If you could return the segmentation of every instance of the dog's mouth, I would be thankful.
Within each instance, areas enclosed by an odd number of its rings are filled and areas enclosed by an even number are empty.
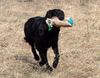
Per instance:
[[[65,20],[60,20],[56,17],[51,17],[53,18],[48,18],[47,17],[46,22],[48,26],[48,27],[50,31],[53,26],[54,26],[58,28],[61,27],[72,27],[73,25],[73,20],[72,19],[68,20],[69,19]]]

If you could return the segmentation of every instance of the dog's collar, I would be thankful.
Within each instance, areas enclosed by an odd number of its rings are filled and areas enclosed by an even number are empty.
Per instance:
[[[53,23],[51,19],[47,18],[46,21],[46,22],[48,26],[48,31],[51,31],[53,26]]]

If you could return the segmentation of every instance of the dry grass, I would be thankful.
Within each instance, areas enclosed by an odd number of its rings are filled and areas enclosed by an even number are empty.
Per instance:
[[[0,0],[0,78],[100,78],[100,9],[100,0],[51,0]],[[60,56],[60,62],[57,69],[55,70],[50,74],[46,72],[44,72],[44,67],[41,68],[36,62],[33,58],[30,47],[27,43],[25,43],[23,39],[24,37],[23,30],[25,21],[32,16],[36,16],[39,15],[44,16],[47,10],[54,8],[58,8],[63,9],[66,15],[67,18],[67,16],[71,16],[75,19],[75,24],[73,28],[62,28],[60,34],[59,45],[61,58]],[[51,64],[54,56],[52,50],[50,49],[48,53],[48,56]]]

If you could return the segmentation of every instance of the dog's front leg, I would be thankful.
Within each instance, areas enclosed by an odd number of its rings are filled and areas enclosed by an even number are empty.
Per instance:
[[[58,45],[56,45],[52,47],[54,51],[55,56],[53,64],[53,67],[56,68],[58,64],[59,60],[59,55],[60,57],[58,49]]]

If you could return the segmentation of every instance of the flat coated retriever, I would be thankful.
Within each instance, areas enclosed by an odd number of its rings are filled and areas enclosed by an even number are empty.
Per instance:
[[[25,24],[24,28],[25,38],[26,42],[27,42],[31,45],[32,51],[34,55],[35,60],[39,61],[40,60],[39,64],[41,65],[39,66],[43,66],[45,63],[48,70],[49,69],[51,72],[52,70],[52,66],[51,68],[48,62],[47,55],[47,51],[49,47],[53,47],[52,48],[54,52],[55,56],[53,64],[53,67],[56,68],[58,64],[59,60],[59,56],[58,43],[59,35],[60,27],[57,27],[53,25],[52,30],[48,31],[48,26],[46,22],[46,20],[47,18],[58,17],[59,20],[64,20],[64,16],[65,16],[63,11],[59,9],[54,9],[47,11],[47,13],[45,17],[39,17],[41,16],[33,17],[29,19],[28,20]],[[39,53],[39,56],[36,51],[36,49]]]

